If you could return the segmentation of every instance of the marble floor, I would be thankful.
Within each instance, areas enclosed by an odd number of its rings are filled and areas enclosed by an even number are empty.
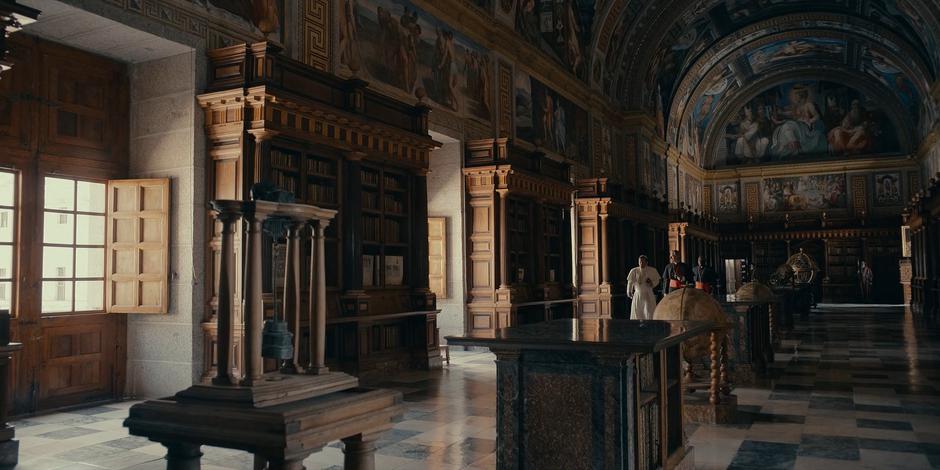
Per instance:
[[[900,307],[823,306],[807,320],[801,322],[784,338],[768,379],[752,387],[734,390],[739,399],[739,412],[735,424],[718,426],[688,426],[687,431],[698,469],[905,469],[940,468],[940,329],[920,325]],[[377,469],[495,469],[495,368],[490,353],[452,351],[452,363],[441,372],[401,374],[379,385],[403,391],[408,411],[379,444]],[[120,423],[132,401],[68,412],[34,417],[16,422],[21,448],[21,469],[163,469],[163,448],[144,439],[128,436]],[[203,469],[251,469],[251,459],[244,453],[204,447]],[[308,469],[342,468],[342,453],[337,443],[304,461]]]

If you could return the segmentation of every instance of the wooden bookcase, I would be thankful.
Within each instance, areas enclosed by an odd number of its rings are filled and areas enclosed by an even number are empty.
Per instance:
[[[578,251],[579,284],[578,289],[578,311],[581,318],[630,318],[630,300],[626,295],[626,275],[636,265],[639,255],[648,255],[651,266],[660,268],[656,261],[666,249],[668,214],[658,206],[651,210],[628,200],[620,186],[609,182],[606,178],[578,180],[577,217],[579,230]]]
[[[576,316],[576,304],[573,291],[570,203],[573,187],[569,180],[569,169],[566,163],[553,160],[543,154],[511,145],[507,139],[487,139],[468,142],[464,172],[468,196],[466,217],[470,249],[467,275],[470,288],[466,326],[468,336],[491,337],[498,328],[548,319]]]
[[[207,199],[249,199],[252,184],[265,181],[293,194],[298,202],[338,211],[336,219],[325,229],[325,256],[327,320],[327,356],[330,366],[361,375],[396,368],[431,368],[440,366],[436,321],[436,301],[428,286],[428,252],[427,241],[427,171],[430,151],[437,145],[427,134],[427,106],[402,104],[371,90],[365,82],[355,79],[343,80],[287,58],[272,44],[263,43],[210,50],[210,86],[198,99],[206,114],[209,162]],[[214,365],[215,319],[219,237],[217,226],[213,231],[209,261],[210,313],[202,326],[205,332],[206,364]],[[270,238],[264,247],[263,284],[268,314],[274,313]],[[310,284],[310,269],[300,272],[304,289]],[[304,266],[309,266],[309,246],[300,251]],[[236,307],[236,347],[241,316]],[[234,263],[241,267],[240,249]]]

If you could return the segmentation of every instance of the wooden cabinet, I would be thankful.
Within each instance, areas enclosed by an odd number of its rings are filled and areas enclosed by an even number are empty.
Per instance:
[[[486,139],[467,143],[467,159],[464,173],[468,195],[466,217],[469,242],[467,273],[469,292],[466,327],[468,336],[491,337],[498,328],[529,322],[575,315],[576,303],[573,293],[571,223],[570,207],[573,188],[568,179],[568,164],[549,159],[544,154],[523,151],[510,145],[508,139]]]
[[[293,194],[299,202],[339,211],[336,220],[325,230],[327,295],[327,360],[335,367],[358,374],[403,367],[437,367],[440,363],[437,343],[435,299],[428,286],[427,172],[429,151],[437,144],[427,135],[427,107],[396,102],[373,91],[361,80],[343,80],[284,57],[273,45],[262,43],[210,51],[210,90],[198,98],[206,113],[209,146],[208,199],[249,199],[252,184],[265,181]],[[213,279],[209,313],[204,324],[207,365],[216,363],[211,350],[216,332],[217,281]],[[271,240],[266,240],[263,287],[268,308],[273,298]],[[219,225],[214,226],[208,270],[214,278],[218,270]],[[235,306],[235,331],[242,320]],[[302,257],[309,258],[309,247],[303,247]]]

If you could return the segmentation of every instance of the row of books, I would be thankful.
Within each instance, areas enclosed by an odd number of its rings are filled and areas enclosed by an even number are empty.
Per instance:
[[[396,255],[388,255],[384,256],[384,267],[381,263],[383,257],[379,255],[362,255],[362,282],[364,287],[378,286],[381,284],[380,277],[380,265],[384,274],[385,285],[402,285],[404,277],[404,257]]]
[[[297,178],[280,171],[273,171],[272,179],[275,186],[280,189],[286,191],[296,194],[297,192]]]
[[[308,161],[308,171],[313,173],[327,175],[331,175],[335,176],[336,170],[335,162],[320,159],[316,158],[310,158]]]
[[[286,169],[295,169],[294,154],[273,150],[270,153],[271,162],[273,166]]]
[[[363,239],[369,241],[377,242],[382,241],[386,243],[398,243],[402,242],[401,230],[402,224],[396,220],[386,219],[384,222],[384,228],[381,220],[375,216],[365,215],[362,220],[363,224]],[[384,239],[382,236],[384,233]]]
[[[385,196],[385,210],[389,212],[400,214],[405,213],[405,204],[400,200],[394,197],[390,196]]]
[[[316,203],[324,203],[335,204],[337,201],[337,193],[335,185],[323,184],[308,184],[308,197]]]
[[[378,186],[379,182],[379,175],[377,172],[366,170],[361,170],[361,180],[362,184],[374,186]]]

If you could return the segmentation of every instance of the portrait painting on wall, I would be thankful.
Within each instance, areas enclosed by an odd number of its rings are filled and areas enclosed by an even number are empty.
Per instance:
[[[837,209],[847,208],[846,179],[844,174],[828,174],[826,175],[816,175],[765,179],[762,183],[763,212],[802,211],[807,211]]]
[[[553,57],[579,78],[587,79],[589,51],[595,14],[595,0],[554,0],[550,1],[524,0],[517,0],[514,6],[507,5],[505,0],[495,0],[501,4],[497,9],[497,17],[506,18],[510,13],[514,13],[513,25],[517,33],[521,35],[529,42]]]
[[[719,214],[737,214],[739,210],[739,196],[738,185],[737,181],[732,183],[724,183],[717,185],[717,205]]]
[[[516,124],[516,137],[564,156],[569,159],[585,163],[589,162],[589,146],[590,132],[587,112],[526,73],[518,70],[515,76]]]
[[[716,161],[716,166],[772,162],[783,162],[811,158],[901,153],[899,140],[893,124],[878,104],[856,90],[845,85],[822,81],[808,81],[781,84],[764,91],[745,104],[730,121],[725,128],[726,161]]]
[[[895,173],[874,173],[874,202],[876,206],[898,206],[903,204],[903,200],[901,188],[901,173],[893,172]]]
[[[439,107],[464,116],[490,121],[493,115],[493,64],[486,49],[454,31],[451,27],[416,7],[407,0],[340,0],[338,53],[341,72],[356,73],[364,79],[378,81],[401,90],[417,98],[426,98]]]

